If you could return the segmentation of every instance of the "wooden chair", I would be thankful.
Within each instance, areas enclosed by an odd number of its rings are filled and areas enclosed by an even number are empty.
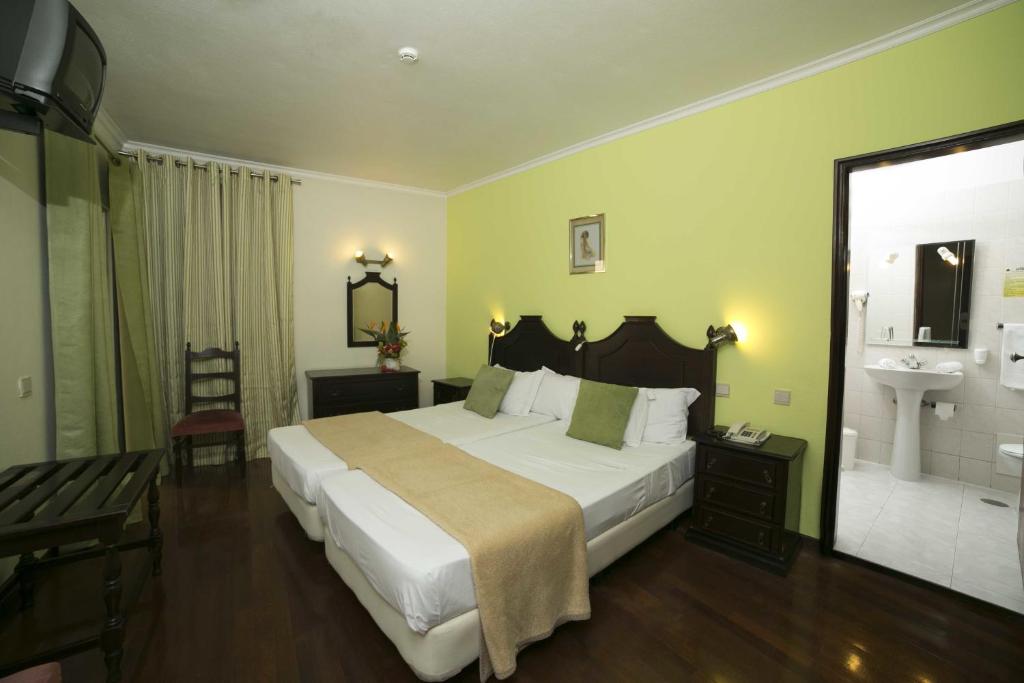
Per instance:
[[[208,348],[200,352],[192,352],[190,342],[185,347],[185,416],[174,425],[171,430],[177,485],[181,487],[183,466],[182,447],[187,451],[189,467],[193,466],[193,449],[197,448],[235,444],[236,456],[243,478],[246,470],[245,449],[245,425],[241,414],[240,363],[239,345],[236,340],[233,351],[216,348]],[[215,396],[195,395],[193,388],[194,382],[209,379],[224,379],[233,383],[232,393]],[[193,371],[193,362],[224,358],[230,361],[231,369],[226,371],[200,372]],[[231,403],[234,409],[210,409],[193,411],[194,404]],[[193,436],[225,434],[225,439],[193,444]]]

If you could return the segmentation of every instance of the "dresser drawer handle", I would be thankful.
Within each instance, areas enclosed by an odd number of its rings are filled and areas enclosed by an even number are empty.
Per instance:
[[[767,510],[767,501],[761,501],[759,505],[760,514],[765,517]]]
[[[706,530],[708,528],[711,526],[713,520],[713,516],[709,515],[704,519],[703,526]]]
[[[762,545],[763,547],[765,540],[765,533],[764,531],[760,531],[759,533],[758,531],[758,545]]]
[[[708,460],[706,468],[707,470],[711,470],[717,462],[717,458],[716,457],[712,457]]]
[[[714,494],[716,490],[716,487],[712,485],[707,491],[706,496],[707,499],[710,499]]]
[[[762,472],[764,480],[766,484],[773,484],[773,479],[768,469],[769,468],[764,468]]]

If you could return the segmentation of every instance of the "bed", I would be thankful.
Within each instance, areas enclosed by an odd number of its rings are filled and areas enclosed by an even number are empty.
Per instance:
[[[325,539],[322,520],[316,504],[322,481],[329,476],[348,470],[344,461],[316,440],[303,425],[297,425],[272,429],[268,434],[268,449],[272,464],[272,483],[309,538],[318,541]],[[464,409],[461,401],[432,407],[392,413],[391,417],[453,445],[461,447],[481,440],[545,424],[554,421],[553,417],[535,413],[525,416],[514,416],[500,413],[491,420]]]
[[[467,551],[432,521],[359,470],[324,480],[317,499],[326,528],[325,552],[332,567],[355,594],[420,679],[445,680],[479,657],[481,636]],[[694,446],[691,440],[674,446],[647,444],[618,451],[565,437],[566,421],[539,425],[458,445],[465,452],[572,496],[582,507],[587,545],[587,574],[593,576],[689,508],[693,499]],[[557,340],[536,316],[525,316],[508,336],[494,341],[494,362],[513,369],[532,370],[554,359],[562,371],[598,381],[646,387],[695,387],[702,395],[689,409],[689,434],[706,430],[713,422],[715,354],[713,349],[692,349],[676,343],[649,317],[630,317],[605,340],[586,344],[579,327],[571,342]]]

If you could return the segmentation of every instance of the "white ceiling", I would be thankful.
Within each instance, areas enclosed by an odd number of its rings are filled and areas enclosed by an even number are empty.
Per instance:
[[[627,125],[836,53],[964,4],[959,0],[559,0],[72,0],[102,38],[110,64],[104,107],[131,140],[280,165],[440,190],[450,189]],[[396,50],[406,44],[420,49],[420,63],[411,66],[399,62]]]

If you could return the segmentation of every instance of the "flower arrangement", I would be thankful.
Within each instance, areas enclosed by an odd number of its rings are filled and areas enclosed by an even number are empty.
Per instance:
[[[405,337],[410,332],[402,330],[397,322],[392,320],[390,324],[380,321],[378,329],[378,323],[372,321],[367,328],[361,328],[361,331],[372,337],[377,344],[378,352],[378,363],[384,371],[398,371],[401,366],[400,357],[407,344]]]

